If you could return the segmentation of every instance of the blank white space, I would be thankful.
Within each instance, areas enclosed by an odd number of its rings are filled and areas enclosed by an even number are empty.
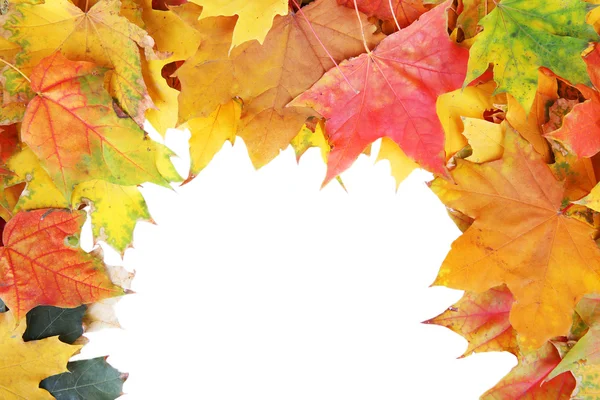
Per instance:
[[[446,215],[443,205],[424,184],[431,176],[418,170],[405,181],[396,194],[387,162],[373,165],[373,159],[362,156],[343,177],[348,194],[335,182],[319,190],[326,169],[317,151],[311,149],[297,166],[291,148],[258,172],[251,166],[242,140],[232,147],[227,145],[194,181],[171,192],[148,184],[142,189],[157,225],[140,222],[135,232],[135,249],[128,250],[122,264],[138,273],[132,287],[136,294],[124,297],[116,308],[124,330],[108,330],[85,335],[91,340],[77,359],[109,354],[109,363],[130,374],[122,400],[171,399],[229,400],[252,399],[268,400],[475,399],[493,385],[515,365],[515,358],[507,353],[488,353],[457,359],[466,349],[466,340],[444,328],[419,323],[438,314],[461,297],[462,292],[439,287],[429,288],[458,230]],[[188,164],[185,134],[171,132],[166,143],[182,156],[177,165],[185,176]],[[107,252],[108,263],[122,262],[113,253]]]

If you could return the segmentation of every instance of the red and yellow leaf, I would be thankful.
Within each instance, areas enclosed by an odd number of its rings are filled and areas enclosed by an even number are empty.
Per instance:
[[[113,183],[127,186],[139,184],[147,181],[163,185],[168,184],[156,167],[156,147],[132,119],[119,117],[115,111],[113,101],[102,86],[104,70],[91,63],[69,61],[58,52],[42,61],[31,73],[31,87],[38,94],[28,104],[21,132],[22,139],[36,155],[60,191],[69,199],[74,185],[90,179],[103,179]]]
[[[52,305],[60,307],[73,307],[111,297],[123,295],[125,291],[112,283],[101,260],[81,249],[79,245],[79,233],[85,220],[85,213],[51,209],[42,209],[34,211],[18,213],[7,223],[3,233],[4,246],[0,248],[0,279],[3,283],[0,287],[0,296],[19,320],[32,308],[39,305]]]
[[[518,349],[516,333],[509,321],[509,313],[514,300],[509,290],[504,285],[488,290],[482,293],[466,292],[459,302],[450,307],[444,313],[424,322],[444,326],[461,335],[469,342],[468,348],[461,357],[467,356],[474,352],[499,351],[508,351],[518,356]]]

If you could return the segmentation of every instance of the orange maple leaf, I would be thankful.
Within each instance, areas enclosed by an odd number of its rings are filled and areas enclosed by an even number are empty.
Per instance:
[[[481,292],[505,282],[516,299],[510,314],[511,325],[518,331],[521,348],[536,348],[552,337],[566,334],[570,329],[574,305],[587,293],[600,290],[600,250],[591,237],[594,231],[590,225],[568,217],[561,208],[565,194],[564,184],[556,178],[537,152],[509,128],[506,133],[503,159],[483,164],[475,164],[460,159],[451,174],[456,184],[438,178],[431,183],[431,188],[448,207],[462,212],[475,220],[469,229],[455,241],[440,270],[434,284],[460,289]]]
[[[122,295],[125,291],[112,283],[101,260],[86,252],[80,248],[78,235],[85,220],[85,212],[71,212],[64,210],[43,209],[16,214],[6,225],[3,234],[4,247],[0,247],[0,296],[5,302],[14,314],[17,321],[32,308],[39,305],[52,305],[62,307],[73,307],[111,297]]]

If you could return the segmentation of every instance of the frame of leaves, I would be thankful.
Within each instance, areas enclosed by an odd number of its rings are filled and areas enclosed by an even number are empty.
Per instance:
[[[111,308],[118,297],[128,293],[133,274],[105,264],[99,250],[83,252],[78,242],[83,223],[89,216],[95,243],[104,242],[122,254],[131,246],[136,222],[152,220],[138,186],[147,182],[169,187],[174,182],[187,183],[202,171],[226,141],[245,140],[253,166],[260,168],[291,144],[299,159],[308,148],[318,147],[328,170],[323,185],[340,176],[375,140],[382,139],[378,158],[388,160],[398,185],[414,168],[424,168],[437,176],[429,185],[463,233],[454,243],[433,284],[465,290],[462,300],[426,323],[441,324],[464,336],[470,344],[463,356],[482,351],[509,351],[518,358],[518,365],[481,399],[593,399],[600,389],[600,313],[600,250],[596,242],[600,219],[600,48],[600,13],[597,0],[189,0],[5,0],[0,7],[0,50],[2,97],[0,108],[0,212],[2,235],[0,251],[0,367],[0,397],[4,399],[118,398],[127,375],[112,368],[104,358],[67,362],[86,343],[83,333],[119,324]],[[191,166],[188,178],[181,178],[169,160],[173,153],[142,130],[146,119],[161,134],[172,128],[189,129]]]

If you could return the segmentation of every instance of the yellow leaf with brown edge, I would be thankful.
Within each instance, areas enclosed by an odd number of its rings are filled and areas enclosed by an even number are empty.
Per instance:
[[[468,118],[463,118],[464,129],[463,133],[472,149],[472,154],[465,159],[476,163],[483,163],[501,158],[503,153],[503,144],[505,128],[505,123],[497,124],[482,119]]]
[[[497,99],[494,98],[493,94],[495,87],[495,82],[487,82],[487,83],[475,86],[471,86],[440,95],[437,99],[436,104],[436,111],[443,128],[446,137],[445,144],[445,152],[448,159],[467,145],[467,140],[462,134],[464,128],[462,117],[475,118],[482,119],[485,111],[494,108],[494,103]]]
[[[278,15],[288,15],[288,0],[254,0],[250,1],[244,0],[192,0],[190,1],[203,7],[201,18],[205,18],[217,16],[238,16],[238,20],[235,29],[230,46],[232,48],[250,40],[256,40],[262,44],[267,34],[272,27],[274,17]]]
[[[222,148],[223,144],[227,141],[234,143],[241,113],[241,104],[235,100],[231,100],[224,105],[218,106],[216,110],[206,118],[200,117],[191,119],[187,123],[191,136],[189,140],[190,156],[191,161],[189,175],[185,182],[189,182],[201,171],[207,166],[217,152]]]
[[[153,222],[144,199],[138,188],[134,186],[121,186],[98,180],[92,180],[77,185],[72,195],[71,205],[73,209],[77,209],[82,205],[89,206],[89,214],[91,218],[92,231],[95,243],[102,241],[108,244],[123,255],[126,249],[132,246],[133,240],[133,232],[137,222],[142,221]]]
[[[451,173],[454,183],[438,178],[430,186],[446,206],[459,211],[474,219],[473,224],[452,244],[452,248],[444,261],[434,284],[464,290],[480,292],[505,283],[516,299],[510,313],[510,324],[517,330],[521,349],[538,348],[550,338],[567,334],[571,326],[573,310],[578,300],[588,293],[600,290],[600,250],[592,239],[593,227],[563,214],[564,185],[555,177],[540,155],[516,133],[508,128],[505,135],[503,159],[477,164],[457,159],[457,166]]]
[[[14,186],[18,184],[25,183],[25,187],[20,196],[14,208],[15,211],[26,210],[32,210],[42,208],[68,208],[70,204],[61,192],[56,186],[48,174],[42,167],[38,159],[32,151],[28,147],[23,144],[21,150],[11,157],[8,161],[7,166],[15,175],[5,177],[5,185],[8,187]]]
[[[4,27],[12,34],[10,40],[21,46],[22,50],[17,56],[16,66],[28,75],[41,60],[59,50],[64,56],[72,61],[92,61],[97,65],[112,69],[109,79],[109,91],[119,104],[139,125],[143,124],[146,109],[153,106],[141,73],[139,47],[151,52],[153,40],[145,31],[119,15],[121,4],[119,0],[101,0],[96,3],[86,12],[67,0],[47,0],[42,5],[19,4]],[[22,81],[21,76],[13,78]]]
[[[165,59],[148,59],[142,55],[142,72],[148,88],[148,92],[156,108],[149,108],[146,112],[146,117],[155,129],[162,135],[166,134],[167,129],[175,127],[177,123],[179,91],[169,86],[162,74],[163,69],[167,64],[188,59],[196,52],[200,43],[200,32],[196,29],[198,18],[201,12],[201,8],[195,4],[189,3],[173,7],[166,11],[153,10],[151,0],[143,0],[142,16],[147,32],[155,40],[156,48],[159,52],[170,54]]]
[[[221,17],[201,19],[202,44],[196,54],[175,72],[181,83],[181,92],[179,96],[179,124],[196,117],[207,116],[215,110],[218,105],[227,103],[231,98],[240,97],[244,103],[241,122],[237,135],[243,138],[254,166],[260,168],[280,153],[299,132],[307,117],[314,115],[314,111],[303,107],[285,107],[292,99],[311,87],[324,73],[334,65],[308,25],[306,17],[334,59],[340,61],[364,52],[361,30],[357,28],[356,13],[352,10],[337,4],[335,0],[317,0],[302,9],[302,13],[276,17],[272,27],[262,45],[255,41],[248,42],[234,48],[229,56],[229,48],[235,19]],[[373,47],[384,37],[380,34],[375,34],[376,28],[362,15],[365,36],[369,46]]]
[[[541,135],[544,133],[542,126],[546,121],[547,111],[552,102],[558,99],[557,91],[558,87],[556,78],[548,75],[543,71],[538,71],[538,85],[534,100],[528,115],[523,108],[515,98],[507,93],[507,98],[508,102],[507,106],[506,119],[510,125],[528,141],[529,141],[537,152],[541,154],[543,158],[546,162],[550,162],[552,158],[552,153],[548,141]]]
[[[409,176],[411,172],[420,166],[416,163],[404,153],[397,143],[385,136],[381,141],[380,149],[376,161],[388,160],[391,168],[391,173],[395,180],[396,184],[396,191],[402,182]]]
[[[21,400],[25,399],[50,400],[55,398],[47,391],[39,387],[39,382],[50,376],[69,371],[66,367],[68,360],[79,351],[82,346],[76,345],[71,345],[61,342],[57,336],[34,341],[24,342],[22,337],[27,325],[23,322],[14,330],[14,321],[11,311],[4,313],[0,313],[0,352],[1,356],[0,361],[0,397],[4,400]]]

